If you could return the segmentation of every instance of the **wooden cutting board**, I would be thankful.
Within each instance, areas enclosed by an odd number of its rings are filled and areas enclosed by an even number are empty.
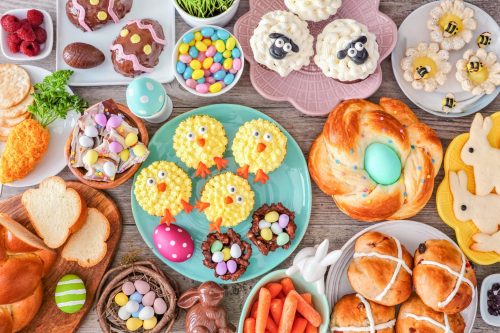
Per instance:
[[[118,208],[111,198],[104,193],[78,182],[67,182],[68,187],[74,188],[86,199],[88,206],[96,208],[106,216],[110,224],[110,236],[107,242],[108,251],[103,260],[95,266],[88,268],[81,267],[75,262],[69,262],[58,256],[52,270],[43,282],[44,290],[43,302],[34,320],[21,332],[30,333],[68,333],[76,331],[86,314],[91,310],[97,289],[102,277],[113,259],[118,246],[122,231],[121,215]],[[67,274],[75,274],[81,277],[86,286],[87,298],[84,307],[78,312],[74,314],[65,314],[56,307],[54,296],[56,285],[60,278]],[[33,231],[26,211],[21,203],[21,194],[0,202],[0,212],[7,214]],[[56,251],[60,254],[62,247]]]

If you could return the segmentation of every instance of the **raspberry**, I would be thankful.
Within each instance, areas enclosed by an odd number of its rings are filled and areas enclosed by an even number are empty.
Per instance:
[[[27,13],[27,19],[28,21],[33,27],[38,26],[43,23],[43,18],[44,20],[43,14],[39,11],[35,9],[29,9]]]
[[[37,42],[33,41],[23,41],[21,44],[20,48],[21,52],[28,56],[32,57],[38,55],[40,52],[40,46]]]
[[[47,34],[45,29],[40,27],[34,27],[33,30],[36,36],[36,37],[35,41],[40,44],[42,44],[46,42],[47,38]]]
[[[25,23],[21,28],[16,31],[17,35],[24,41],[30,41],[28,42],[35,41],[36,37],[35,33],[29,23]]]
[[[7,36],[7,43],[11,43],[19,46],[20,45],[22,41],[19,36],[15,33],[12,33]]]
[[[21,27],[21,24],[17,17],[16,17],[12,15],[3,15],[0,21],[2,27],[6,32],[11,33],[15,32],[17,30]]]
[[[14,53],[18,53],[20,50],[20,44],[13,43],[11,42],[7,42],[8,47],[11,52]]]

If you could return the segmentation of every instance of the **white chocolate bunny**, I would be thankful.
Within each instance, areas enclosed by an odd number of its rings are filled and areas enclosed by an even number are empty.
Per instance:
[[[476,234],[472,237],[475,243],[471,244],[471,249],[475,251],[486,252],[496,252],[500,256],[500,230],[492,235],[485,234],[481,233]]]
[[[315,283],[318,293],[324,294],[325,288],[324,276],[328,267],[336,262],[339,258],[341,254],[341,250],[336,250],[328,253],[329,243],[328,239],[325,239],[320,245],[313,247],[308,247],[303,249],[298,252],[293,261],[293,265],[287,269],[286,273],[289,277],[299,272],[307,283]]]
[[[467,188],[467,174],[463,171],[459,171],[458,174],[452,171],[449,172],[450,186],[453,197],[453,205],[454,213],[457,219],[463,222],[470,220],[474,221],[473,222],[482,233],[492,234],[498,231],[498,227],[500,223],[500,195],[491,193],[486,195],[475,195],[469,192]]]
[[[500,150],[491,146],[487,137],[493,125],[493,120],[489,117],[483,118],[481,114],[477,113],[471,125],[469,139],[462,148],[461,155],[461,159],[468,165],[472,166],[473,168],[476,187],[475,191],[477,195],[485,195],[490,193],[494,189],[500,195]]]

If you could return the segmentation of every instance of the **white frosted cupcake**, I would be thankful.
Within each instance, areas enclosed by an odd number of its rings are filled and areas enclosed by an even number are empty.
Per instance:
[[[456,75],[457,80],[460,82],[463,90],[471,92],[473,95],[490,94],[495,91],[496,87],[500,85],[500,65],[494,52],[488,52],[483,49],[474,50],[470,49],[464,53],[463,58],[458,61],[456,65],[457,70]]]
[[[265,14],[261,19],[250,40],[250,43],[255,60],[259,63],[278,73],[283,77],[287,76],[290,72],[299,70],[304,66],[309,65],[310,59],[314,52],[313,45],[313,38],[308,29],[307,23],[292,13],[285,11],[276,10]]]
[[[367,30],[366,26],[352,19],[337,19],[328,24],[317,38],[316,49],[315,63],[323,72],[326,76],[343,81],[348,81],[363,80],[375,71],[380,57],[375,35]]]
[[[431,32],[430,34],[431,40],[441,44],[441,48],[448,50],[459,50],[463,48],[466,43],[470,42],[473,36],[473,31],[477,28],[477,23],[474,17],[474,11],[470,8],[465,6],[464,2],[461,0],[442,0],[439,4],[430,11],[430,16],[427,25]]]
[[[333,15],[335,15],[338,9],[342,5],[342,0],[285,0],[285,4],[290,11],[298,15],[302,19],[307,21],[311,21],[318,22],[326,19]]]
[[[431,92],[435,90],[446,82],[447,75],[451,70],[451,65],[448,61],[449,57],[449,52],[445,50],[440,50],[438,43],[419,43],[416,48],[408,48],[406,51],[406,57],[403,58],[401,62],[401,67],[404,72],[404,79],[412,84],[412,87],[417,90],[423,90],[427,92]]]

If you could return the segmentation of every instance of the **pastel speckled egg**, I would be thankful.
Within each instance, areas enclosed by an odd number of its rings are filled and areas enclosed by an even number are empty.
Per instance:
[[[141,303],[142,301],[142,296],[143,298],[142,294],[137,291],[135,292],[131,295],[130,295],[129,299],[132,301],[134,301],[138,303]],[[134,312],[136,311],[131,311]]]
[[[154,302],[155,298],[156,300],[156,295],[154,291],[148,291],[144,296],[142,300],[142,304],[145,306],[153,306]]]
[[[116,294],[114,298],[115,303],[120,307],[125,306],[128,301],[128,297],[123,292],[119,292],[121,293]]]
[[[169,261],[178,262],[182,262],[191,258],[194,252],[194,242],[190,234],[184,229],[176,225],[167,226],[164,224],[160,224],[155,229],[153,236],[153,241],[155,246],[159,253]]]
[[[131,314],[126,310],[125,306],[121,306],[123,307],[120,307],[118,313],[118,317],[123,320],[126,320],[130,318],[131,316]]]
[[[94,119],[97,124],[103,127],[105,127],[107,124],[107,118],[105,114],[103,113],[98,113],[100,114],[96,114]]]
[[[103,170],[106,175],[107,176],[112,179],[113,179],[116,174],[117,167],[116,166],[113,162],[109,161],[108,161],[103,164]]]
[[[389,185],[395,183],[400,178],[402,165],[401,164],[400,158],[394,149],[388,145],[376,142],[369,145],[365,150],[364,167],[371,179],[377,183],[383,185]]]
[[[126,96],[127,104],[133,113],[140,117],[151,117],[160,111],[166,98],[166,93],[164,87],[157,81],[150,78],[141,77],[132,81],[128,86]]]
[[[85,285],[82,279],[76,275],[72,274],[69,274],[62,277],[57,284],[55,292],[55,301],[58,308],[62,311],[69,314],[77,312],[82,309],[85,303],[86,299],[86,290]]]
[[[139,310],[139,304],[138,302],[133,300],[129,300],[125,306],[126,310],[131,314]]]
[[[142,320],[141,320],[137,318],[129,318],[126,322],[126,326],[129,331],[135,331],[141,328],[143,323]]]
[[[154,315],[154,309],[150,306],[145,306],[139,313],[139,319],[143,320],[147,320],[152,318]]]
[[[167,309],[167,305],[165,301],[161,298],[156,298],[158,299],[155,299],[153,307],[156,314],[157,314],[161,315],[165,313]]]
[[[134,283],[134,285],[136,289],[139,293],[143,295],[147,294],[150,290],[151,288],[149,284],[145,281],[141,280],[136,280]]]
[[[133,283],[130,281],[126,281],[122,286],[122,290],[125,295],[129,296],[135,292],[135,288]]]
[[[149,330],[154,328],[157,324],[157,319],[154,315],[152,318],[143,321],[143,327],[145,330]]]

